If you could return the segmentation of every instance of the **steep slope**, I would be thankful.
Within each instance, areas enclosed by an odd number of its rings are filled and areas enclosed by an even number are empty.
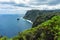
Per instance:
[[[46,14],[46,17],[49,13],[50,15],[48,16],[58,13],[60,13],[60,10],[28,10],[24,17],[24,18],[33,22],[34,22],[37,17],[40,16],[44,15],[45,16]]]
[[[32,28],[21,33],[19,33],[19,35],[10,40],[60,40],[60,16],[54,16],[54,17],[47,21],[43,23],[38,25],[37,27],[33,28]]]
[[[36,18],[36,16],[39,16],[40,11],[38,10],[28,10],[24,17],[25,19],[30,20],[33,22]]]
[[[60,15],[59,11],[58,13],[51,13],[53,14],[50,13],[41,15],[37,17],[33,23],[32,27],[35,27],[40,24],[50,19],[54,16],[56,16]]]
[[[32,28],[33,27],[35,27],[39,24],[43,23],[43,22],[48,20],[52,18],[51,17],[55,16],[56,15],[60,15],[60,10],[31,10],[27,11],[27,12],[24,17],[24,18],[33,22]]]

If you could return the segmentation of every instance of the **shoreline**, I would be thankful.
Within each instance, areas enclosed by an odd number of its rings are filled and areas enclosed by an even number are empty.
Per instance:
[[[33,24],[33,22],[29,20],[25,19],[27,21]]]
[[[27,21],[28,21],[28,22],[33,24],[33,22],[22,17],[21,18],[23,19]]]

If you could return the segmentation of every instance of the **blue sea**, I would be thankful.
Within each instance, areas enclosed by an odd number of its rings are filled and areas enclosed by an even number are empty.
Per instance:
[[[23,18],[24,14],[0,14],[0,35],[9,37],[13,37],[19,34],[17,33],[20,32],[21,32],[25,30],[30,29],[32,26],[32,24],[24,19]],[[18,20],[17,21],[17,19],[18,19]]]

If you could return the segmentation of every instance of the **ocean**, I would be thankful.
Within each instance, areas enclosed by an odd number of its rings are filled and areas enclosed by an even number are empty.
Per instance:
[[[17,35],[18,35],[18,33],[31,28],[32,27],[32,23],[29,22],[24,19],[23,18],[24,14],[0,14],[0,35],[9,37],[13,37]]]

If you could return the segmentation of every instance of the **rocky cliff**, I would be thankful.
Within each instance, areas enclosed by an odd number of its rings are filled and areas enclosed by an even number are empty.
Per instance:
[[[25,19],[30,20],[34,23],[33,24],[32,26],[34,27],[38,25],[39,24],[43,23],[43,22],[48,20],[52,18],[52,17],[56,15],[60,15],[60,10],[31,10],[27,11],[27,12],[24,17]]]

